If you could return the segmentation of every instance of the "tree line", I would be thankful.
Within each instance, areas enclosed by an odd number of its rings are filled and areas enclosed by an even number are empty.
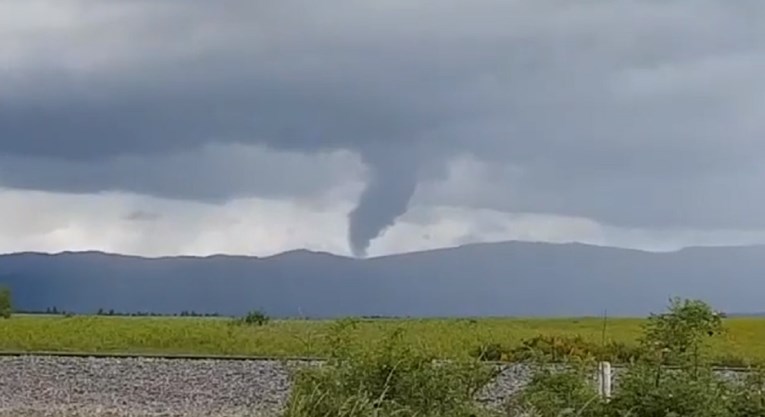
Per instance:
[[[0,286],[0,317],[5,318],[9,318],[15,313],[19,314],[38,315],[53,315],[72,316],[77,313],[60,308],[56,306],[48,307],[44,310],[28,310],[14,309],[11,292],[9,288],[4,286]],[[167,313],[145,312],[141,311],[133,312],[122,312],[111,309],[99,308],[94,314],[98,316],[143,317],[222,317],[218,312],[199,312],[192,310],[185,310],[178,313]]]

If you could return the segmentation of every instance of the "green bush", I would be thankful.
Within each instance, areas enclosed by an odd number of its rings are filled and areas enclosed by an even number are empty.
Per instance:
[[[596,353],[594,356],[600,361],[605,361],[613,363],[626,365],[641,360],[645,353],[641,347],[619,342],[611,341],[604,346],[596,348]]]
[[[713,357],[712,361],[715,365],[733,368],[750,368],[756,365],[757,363],[740,356],[732,354],[727,354],[725,355],[718,355]]]
[[[667,312],[660,314],[652,314],[644,327],[644,334],[641,340],[641,347],[650,355],[652,360],[658,360],[662,363],[688,367],[697,367],[709,361],[709,339],[723,332],[721,315],[713,310],[709,305],[699,300],[683,300],[675,298],[670,300]]]
[[[11,292],[9,288],[5,287],[0,287],[0,317],[7,319],[11,317],[13,312],[12,299]]]
[[[533,338],[525,340],[517,347],[508,353],[509,360],[523,362],[550,362],[554,363],[572,360],[594,360],[607,361],[619,364],[626,364],[638,360],[644,354],[640,346],[632,346],[622,343],[610,341],[604,345],[593,343],[579,336],[562,336],[540,335]]]
[[[555,363],[575,358],[583,359],[594,356],[595,347],[579,336],[570,337],[564,336],[544,335],[540,335],[533,338],[522,341],[521,345],[511,351],[511,359],[515,361],[529,361]]]
[[[638,364],[629,368],[619,381],[619,388],[608,405],[614,412],[631,412],[631,415],[643,417],[689,416],[696,417],[728,417],[728,389],[725,383],[707,368],[694,373],[687,370],[677,370],[665,371],[647,364]]]
[[[475,360],[436,362],[433,357],[414,349],[402,341],[402,331],[396,331],[386,337],[384,341],[365,348],[351,343],[345,332],[354,323],[346,321],[337,327],[329,339],[333,344],[331,359],[323,366],[301,369],[294,376],[293,386],[284,417],[317,417],[333,416],[350,417],[387,416],[410,417],[469,417],[487,413],[473,403],[474,394],[495,376],[494,370]]]
[[[270,318],[266,314],[258,310],[254,310],[249,312],[243,317],[240,318],[235,322],[242,325],[260,326],[264,326],[270,322]]]
[[[608,402],[596,397],[593,385],[589,383],[594,375],[593,367],[576,365],[591,363],[586,360],[577,363],[571,359],[587,357],[587,352],[596,350],[579,339],[540,339],[526,343],[527,351],[537,350],[544,353],[533,356],[541,365],[530,383],[519,396],[510,403],[511,416],[519,415],[516,410],[523,410],[528,416],[543,417],[555,417],[566,414],[595,417],[765,417],[765,373],[758,371],[752,372],[742,381],[726,379],[714,372],[709,354],[709,339],[723,331],[721,316],[704,303],[696,300],[672,299],[666,313],[651,316],[646,324],[640,347],[635,350],[614,345],[605,348],[599,359],[605,354],[613,354],[617,357],[634,356],[620,376],[615,391]],[[553,370],[549,361],[562,358],[569,361],[562,370]]]
[[[765,374],[762,369],[754,369],[738,384],[734,385],[730,393],[728,409],[730,417],[765,417]]]
[[[577,364],[571,363],[565,365],[564,369],[554,369],[549,366],[543,366],[539,368],[523,391],[509,402],[507,410],[509,416],[558,417],[564,415],[575,415],[583,417],[599,417],[605,415],[605,404],[591,382],[594,368],[583,363]]]

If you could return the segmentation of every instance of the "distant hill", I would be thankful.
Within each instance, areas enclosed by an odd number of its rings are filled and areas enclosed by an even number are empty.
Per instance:
[[[472,245],[361,260],[301,250],[263,258],[234,256],[144,258],[94,252],[51,254],[23,253],[0,256],[0,283],[11,286],[17,306],[25,310],[43,310],[52,306],[75,312],[94,312],[100,308],[129,312],[142,311],[173,313],[188,311],[240,314],[258,307],[275,316],[331,317],[352,315],[381,316],[544,316],[601,315],[605,309],[611,315],[640,315],[663,309],[669,296],[699,297],[726,311],[765,311],[765,247],[690,248],[667,254],[586,245],[509,242]]]

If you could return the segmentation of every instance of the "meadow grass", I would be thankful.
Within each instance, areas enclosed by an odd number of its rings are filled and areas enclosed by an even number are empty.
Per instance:
[[[17,316],[0,322],[0,351],[154,354],[226,355],[284,357],[325,357],[329,351],[328,336],[334,323],[328,320],[275,320],[264,326],[234,325],[230,319],[210,318],[116,317],[88,316],[63,317],[58,316]],[[510,348],[517,346],[525,339],[541,335],[578,336],[597,343],[602,342],[603,320],[599,318],[530,318],[485,318],[481,319],[435,319],[359,320],[352,334],[353,342],[363,344],[374,343],[396,328],[403,327],[405,341],[428,353],[443,358],[460,358],[482,343],[498,343]],[[713,341],[714,357],[739,358],[765,364],[765,318],[733,318],[725,321],[726,333]],[[643,319],[612,318],[607,321],[606,340],[631,344],[640,336]]]

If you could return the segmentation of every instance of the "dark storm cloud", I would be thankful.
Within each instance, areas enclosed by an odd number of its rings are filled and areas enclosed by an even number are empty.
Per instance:
[[[93,160],[0,156],[0,185],[6,184],[31,189],[52,189],[73,193],[95,193],[101,191],[124,191],[167,198],[222,202],[235,198],[253,196],[282,198],[299,197],[318,198],[333,187],[343,185],[363,172],[357,157],[347,152],[327,152],[308,154],[274,151],[261,147],[230,145],[210,145],[171,154],[133,154]]]
[[[220,1],[115,2],[50,2],[50,16],[14,10],[17,18],[35,21],[0,31],[0,95],[0,154],[39,162],[35,170],[54,172],[63,163],[98,163],[127,155],[172,155],[216,143],[241,143],[311,154],[319,150],[345,149],[358,153],[370,166],[370,184],[352,218],[351,239],[359,250],[404,211],[424,166],[437,169],[454,155],[469,154],[491,166],[514,167],[517,176],[486,178],[470,187],[484,191],[480,198],[450,200],[445,203],[583,216],[616,224],[656,227],[763,227],[765,200],[752,190],[765,176],[757,168],[765,158],[765,3],[760,1],[680,0],[663,2],[451,1],[286,1],[272,2]],[[59,176],[29,173],[0,177],[6,185],[66,190],[76,187]],[[375,158],[383,147],[416,160],[401,168],[399,158]],[[237,194],[217,180],[210,180],[210,194]],[[118,188],[127,181],[113,171],[101,180]],[[150,174],[139,180],[151,184]]]

